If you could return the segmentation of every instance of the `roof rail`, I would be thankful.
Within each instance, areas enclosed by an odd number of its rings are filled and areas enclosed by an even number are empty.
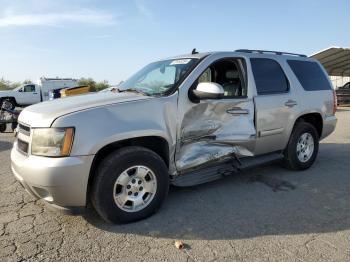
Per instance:
[[[307,56],[303,54],[299,54],[286,52],[277,51],[263,50],[257,50],[243,49],[234,50],[237,52],[252,53],[258,53],[262,54],[267,53],[272,53],[278,55],[290,55],[302,57],[307,57]]]

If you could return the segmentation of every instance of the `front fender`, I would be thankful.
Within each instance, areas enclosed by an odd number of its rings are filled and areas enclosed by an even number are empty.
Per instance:
[[[109,144],[123,140],[132,138],[148,136],[158,136],[164,138],[168,143],[170,148],[176,145],[177,105],[177,94],[167,97],[162,97],[146,100],[128,102],[89,109],[73,113],[60,117],[53,122],[52,127],[75,127],[75,134],[74,141],[71,153],[72,156],[93,155],[97,153],[100,149]]]
[[[96,154],[98,151],[106,146],[111,144],[117,142],[130,139],[144,137],[160,137],[166,140],[170,146],[173,142],[169,140],[169,136],[162,130],[155,130],[157,129],[151,130],[146,130],[142,129],[144,130],[137,130],[121,133],[115,134],[109,137],[107,137],[102,140],[97,142],[93,147],[90,154]]]
[[[13,92],[11,91],[0,91],[0,99],[4,98],[13,97]]]
[[[7,99],[13,99],[16,104],[17,102],[16,98],[13,93],[9,92],[4,92],[2,93],[1,91],[0,96],[0,100]]]

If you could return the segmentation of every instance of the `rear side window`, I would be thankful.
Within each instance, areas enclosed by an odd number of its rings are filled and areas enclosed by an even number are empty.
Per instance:
[[[318,63],[309,61],[292,60],[288,60],[287,62],[298,79],[300,83],[306,91],[327,90],[331,90],[332,88],[329,82],[327,77],[323,71]]]
[[[289,83],[287,79],[285,74],[280,65],[277,61],[271,59],[259,58],[252,58],[251,61],[252,69],[258,94],[261,95],[281,93],[286,93],[289,89]]]

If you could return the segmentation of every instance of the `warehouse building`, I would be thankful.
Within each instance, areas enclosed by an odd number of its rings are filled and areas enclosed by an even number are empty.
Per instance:
[[[320,61],[327,71],[329,75],[335,89],[337,89],[342,86],[349,82],[350,82],[350,48],[331,47],[316,53],[310,56]]]

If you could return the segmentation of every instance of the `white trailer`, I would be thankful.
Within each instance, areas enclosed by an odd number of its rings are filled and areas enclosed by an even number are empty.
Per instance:
[[[78,86],[78,80],[69,78],[45,78],[43,77],[35,83],[25,84],[13,90],[9,91],[0,91],[0,107],[4,101],[9,101],[12,110],[16,106],[25,106],[30,105],[44,101],[49,100],[49,94],[51,90],[58,89],[74,87]]]

